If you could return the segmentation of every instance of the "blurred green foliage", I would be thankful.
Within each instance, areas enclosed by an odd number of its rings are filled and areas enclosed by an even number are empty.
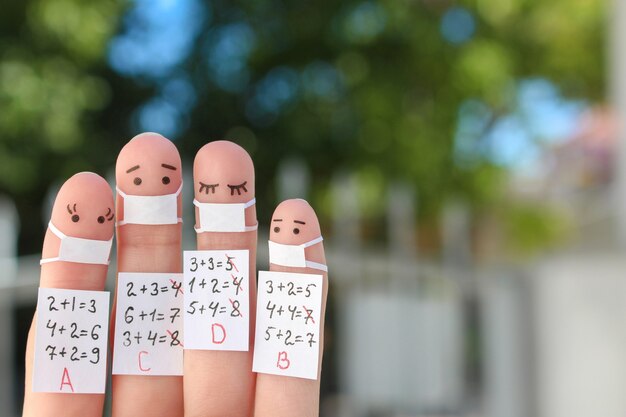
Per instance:
[[[504,204],[498,211],[499,218],[504,226],[503,231],[507,245],[509,258],[516,258],[524,261],[526,257],[539,254],[539,248],[543,253],[547,249],[554,249],[572,234],[572,228],[571,219],[564,217],[562,213],[550,207],[526,202],[518,202],[514,204]]]
[[[461,103],[475,98],[489,105],[495,121],[512,108],[518,81],[532,76],[550,79],[568,96],[596,101],[604,98],[604,46],[606,2],[596,0],[475,0],[471,1],[423,0],[334,1],[218,0],[201,2],[205,10],[190,48],[181,61],[157,75],[121,74],[107,62],[107,46],[114,35],[127,33],[143,23],[128,13],[135,4],[114,0],[29,0],[4,2],[0,22],[0,190],[16,198],[22,221],[21,252],[37,251],[42,230],[38,208],[50,184],[86,168],[103,174],[114,163],[119,147],[141,128],[137,114],[142,104],[161,93],[168,80],[183,78],[192,84],[196,99],[182,112],[175,137],[184,159],[190,162],[197,149],[208,140],[226,138],[239,142],[252,154],[256,164],[261,218],[267,218],[276,198],[273,181],[279,161],[291,155],[304,159],[311,170],[313,198],[320,204],[329,199],[330,181],[339,169],[354,171],[363,187],[364,213],[375,219],[384,209],[381,198],[389,181],[402,180],[415,185],[423,219],[436,215],[443,201],[452,195],[464,198],[477,207],[498,202],[505,169],[485,157],[460,164],[454,141]],[[242,57],[244,68],[231,69],[241,78],[233,84],[218,47],[220,33],[237,26],[249,46]],[[443,36],[442,20],[452,7],[462,9],[473,19],[464,39],[457,39],[453,19],[451,39]]]

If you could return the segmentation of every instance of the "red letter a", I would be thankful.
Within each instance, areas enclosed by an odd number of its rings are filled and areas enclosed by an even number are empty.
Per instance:
[[[64,385],[68,385],[70,387],[72,394],[74,391],[74,390],[67,368],[64,368],[61,383],[59,390],[62,391]]]

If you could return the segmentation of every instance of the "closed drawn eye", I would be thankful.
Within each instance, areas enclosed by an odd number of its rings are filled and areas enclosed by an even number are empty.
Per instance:
[[[245,181],[241,184],[237,185],[232,185],[228,184],[228,188],[229,187],[231,192],[230,194],[231,196],[234,195],[235,191],[237,192],[237,195],[241,195],[241,190],[243,189],[244,193],[248,191],[246,187],[247,181]]]
[[[199,181],[200,184],[199,193],[205,192],[205,194],[209,194],[209,189],[213,195],[217,189],[215,188],[219,186],[219,182],[218,184],[207,184],[200,182]]]

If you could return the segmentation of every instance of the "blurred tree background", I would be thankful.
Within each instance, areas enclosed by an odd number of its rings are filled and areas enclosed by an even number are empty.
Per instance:
[[[605,2],[597,0],[367,0],[363,1],[251,0],[134,0],[26,0],[3,2],[0,24],[0,191],[16,199],[21,219],[20,253],[38,252],[44,228],[40,207],[50,185],[84,169],[106,174],[124,143],[139,131],[154,130],[176,141],[185,161],[190,164],[197,149],[209,140],[226,138],[240,143],[252,154],[257,170],[257,196],[260,219],[268,219],[277,197],[274,179],[280,160],[297,156],[308,164],[313,182],[310,196],[323,218],[329,216],[330,180],[340,169],[353,173],[363,190],[361,204],[377,238],[382,238],[383,196],[390,181],[405,181],[415,187],[423,225],[436,218],[444,201],[452,196],[464,199],[479,211],[504,199],[503,179],[524,156],[516,148],[519,135],[540,146],[552,132],[548,123],[529,121],[527,103],[539,103],[574,116],[585,104],[601,101],[605,93],[604,24]],[[514,211],[524,240],[534,225],[541,231],[546,225],[531,209]]]

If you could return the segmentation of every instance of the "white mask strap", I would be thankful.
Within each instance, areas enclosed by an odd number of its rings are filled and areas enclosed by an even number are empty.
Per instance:
[[[60,259],[58,256],[56,257],[41,259],[40,261],[40,265],[53,262],[60,261]]]
[[[128,224],[138,224],[136,223],[129,223],[125,221],[121,220],[123,221],[116,221],[115,226],[122,226]],[[181,217],[177,217],[177,223],[183,223],[183,219]]]
[[[306,266],[310,268],[317,269],[326,272],[328,272],[328,268],[327,265],[311,261],[306,261]]]
[[[244,210],[256,204],[256,198],[252,198],[252,199],[245,203],[244,206]],[[254,231],[258,229],[258,221],[255,225],[249,226],[245,226],[244,232],[253,231]]]
[[[48,226],[52,233],[54,234],[61,239],[66,238],[64,237],[68,236],[61,231],[50,221],[49,220]]]
[[[252,206],[253,205],[255,205],[256,201],[255,197],[254,199],[253,197],[251,200],[244,204],[244,208],[248,208]]]
[[[302,246],[306,248],[314,245],[323,241],[323,237],[321,236],[319,236],[319,237],[312,240],[301,245]]]
[[[326,272],[328,272],[328,270],[327,265],[307,260],[306,263],[307,267],[319,270]],[[319,235],[319,237],[312,240],[301,245],[305,248],[307,248],[323,241],[323,237]]]
[[[48,227],[53,234],[57,236],[61,240],[67,236],[62,232],[55,226],[54,227],[53,223],[49,220]],[[55,257],[42,259],[40,261],[40,265],[42,265],[46,263],[55,262],[60,260],[59,256]]]

